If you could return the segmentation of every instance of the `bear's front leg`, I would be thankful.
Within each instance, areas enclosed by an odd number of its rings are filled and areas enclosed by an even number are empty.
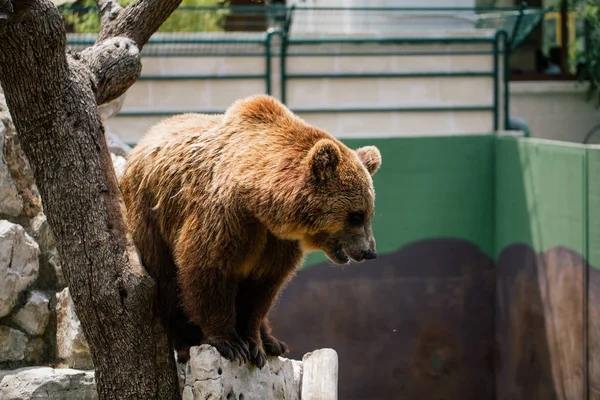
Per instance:
[[[178,267],[178,280],[181,292],[181,304],[190,321],[200,327],[202,334],[202,342],[214,346],[224,358],[231,360],[238,359],[241,363],[251,359],[247,341],[238,335],[236,327],[236,294],[238,289],[239,275],[237,269],[237,259],[244,241],[240,234],[233,235],[227,221],[239,219],[229,214],[228,208],[213,204],[210,209],[220,218],[205,219],[188,218],[179,231],[174,251],[175,262]],[[208,232],[213,235],[207,238]]]
[[[211,267],[197,267],[195,268],[180,268],[180,281],[182,285],[182,299],[183,307],[193,323],[199,326],[204,336],[202,342],[214,346],[225,359],[232,360],[236,359],[242,362],[247,362],[251,358],[247,341],[236,333],[236,295],[238,282],[236,278],[222,269]]]
[[[274,282],[251,279],[246,279],[240,283],[237,296],[237,328],[239,335],[245,339],[248,343],[251,357],[251,362],[258,367],[261,368],[266,364],[267,356],[262,340],[260,327],[263,319],[267,313],[275,296],[275,287],[278,286]]]
[[[270,328],[266,317],[280,290],[284,281],[284,276],[278,279],[258,280],[252,279],[248,279],[241,282],[239,286],[237,301],[237,328],[240,336],[248,342],[250,350],[251,362],[261,369],[266,363],[268,356],[279,356],[284,354],[288,349],[285,343],[280,341],[272,336],[270,332]]]
[[[267,356],[279,356],[285,353],[288,349],[284,342],[280,341],[272,336],[266,317],[282,288],[292,275],[295,269],[301,260],[302,253],[298,242],[279,239],[269,233],[267,239],[267,243],[256,268],[251,275],[239,283],[237,299],[237,324],[239,334],[249,342],[252,363],[261,368],[266,364]]]

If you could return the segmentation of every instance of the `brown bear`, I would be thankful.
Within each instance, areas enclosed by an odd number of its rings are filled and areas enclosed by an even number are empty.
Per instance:
[[[267,315],[279,292],[301,263],[305,252],[321,250],[336,264],[347,264],[351,258],[357,262],[376,258],[376,249],[371,224],[374,213],[374,189],[371,177],[381,165],[381,154],[375,146],[367,146],[353,151],[324,131],[306,123],[273,97],[257,95],[236,102],[222,115],[185,114],[169,118],[153,126],[128,156],[128,162],[120,182],[126,205],[128,225],[146,268],[157,283],[157,307],[180,362],[185,361],[190,346],[205,343],[212,345],[227,359],[251,362],[261,368],[269,356],[278,356],[287,352],[287,345],[271,335]]]

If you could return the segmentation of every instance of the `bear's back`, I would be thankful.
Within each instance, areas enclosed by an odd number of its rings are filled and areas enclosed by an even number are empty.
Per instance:
[[[182,222],[180,218],[186,213],[185,208],[190,206],[189,202],[182,202],[181,199],[192,199],[201,200],[201,191],[210,186],[212,164],[214,160],[209,154],[216,154],[215,150],[201,148],[211,146],[207,143],[214,142],[206,136],[222,122],[222,115],[182,114],[164,120],[153,126],[128,155],[126,168],[120,180],[120,186],[128,208],[129,225],[134,232],[143,225],[139,218],[152,215],[158,224],[163,236],[170,237],[176,231]]]

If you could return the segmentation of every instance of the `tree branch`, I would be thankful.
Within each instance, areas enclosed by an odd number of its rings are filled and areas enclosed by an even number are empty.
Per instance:
[[[82,60],[89,66],[94,75],[96,100],[99,105],[116,98],[123,94],[139,77],[141,73],[141,61],[139,53],[151,36],[179,5],[182,0],[138,0],[123,9],[116,0],[96,0],[100,10],[101,20],[101,27],[96,44],[81,53]]]
[[[80,52],[81,61],[88,66],[94,77],[96,101],[99,105],[112,100],[120,96],[139,78],[142,68],[140,54],[138,49],[134,42],[130,39],[120,37],[116,37],[97,44]]]
[[[97,4],[100,11],[101,25],[109,25],[110,21],[114,20],[122,9],[122,8],[117,0],[96,0]]]
[[[106,17],[101,18],[101,29],[97,41],[100,42],[112,37],[125,37],[133,40],[141,51],[143,47],[152,35],[172,13],[180,4],[181,0],[137,0],[125,8],[117,11],[112,18]],[[104,13],[112,14],[107,10],[115,8],[107,4],[112,3],[116,3],[116,0],[97,0],[98,4],[101,9],[104,5]]]

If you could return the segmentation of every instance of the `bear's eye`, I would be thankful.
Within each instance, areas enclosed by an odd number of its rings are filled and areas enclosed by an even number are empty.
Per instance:
[[[350,226],[355,227],[359,227],[363,225],[364,223],[365,218],[365,214],[362,212],[352,212],[348,214],[348,222]]]

